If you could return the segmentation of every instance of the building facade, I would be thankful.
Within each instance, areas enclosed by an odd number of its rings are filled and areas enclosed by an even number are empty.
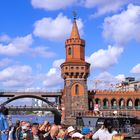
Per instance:
[[[81,39],[79,33],[75,17],[74,20],[70,38],[66,40],[65,45],[66,53],[66,57],[65,61],[61,66],[61,75],[64,80],[64,89],[62,95],[61,103],[62,117],[62,122],[63,120],[66,124],[70,124],[73,125],[77,122],[75,122],[75,117],[82,114],[87,115],[94,115],[95,111],[101,112],[103,116],[104,115],[108,112],[112,115],[115,110],[119,115],[121,114],[123,115],[128,112],[135,116],[139,116],[140,118],[140,92],[139,90],[129,91],[121,91],[123,90],[117,91],[106,90],[102,91],[96,90],[92,91],[88,91],[87,86],[87,79],[89,75],[90,71],[90,64],[85,61],[85,40]]]
[[[106,115],[106,113],[110,112],[113,116],[113,112],[116,111],[117,111],[119,116],[120,114],[124,115],[127,115],[135,117],[137,116],[140,117],[140,92],[138,91],[121,91],[101,90],[93,90],[95,91],[90,91],[88,92],[89,102],[89,110],[93,110],[95,109],[95,105],[98,106],[99,111],[100,111]]]
[[[135,78],[133,77],[127,77],[126,76],[125,81],[121,82],[122,83],[117,84],[116,89],[120,91],[140,91],[140,81],[139,80],[135,80]]]

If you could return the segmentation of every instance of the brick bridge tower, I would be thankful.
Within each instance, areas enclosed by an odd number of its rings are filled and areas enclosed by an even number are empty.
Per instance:
[[[88,99],[87,82],[87,78],[89,74],[90,70],[90,64],[85,61],[85,41],[82,39],[80,37],[76,21],[76,17],[74,17],[73,25],[71,33],[70,38],[66,40],[65,44],[66,52],[66,59],[64,63],[62,64],[61,65],[61,75],[64,80],[64,91],[62,99],[63,100],[62,104],[64,105],[62,112],[62,121],[64,118],[64,122],[67,124],[75,124],[75,121],[74,114],[80,112],[84,112],[88,110]]]

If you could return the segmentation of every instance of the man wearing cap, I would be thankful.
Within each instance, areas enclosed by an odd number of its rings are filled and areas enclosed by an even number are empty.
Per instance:
[[[82,132],[83,136],[84,134],[84,139],[87,140],[91,140],[92,138],[92,133],[88,127],[83,127]]]
[[[68,137],[71,138],[69,137],[73,137],[71,136],[75,133],[75,129],[71,126],[67,128]]]
[[[67,128],[68,137],[66,138],[78,138],[82,139],[83,137],[83,135],[81,133],[77,132],[76,131],[72,126],[71,126]]]

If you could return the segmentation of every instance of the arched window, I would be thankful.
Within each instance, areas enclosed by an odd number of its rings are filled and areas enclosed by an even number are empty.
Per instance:
[[[70,48],[68,48],[68,55],[71,55],[72,53],[72,49]]]
[[[78,95],[79,93],[79,85],[77,83],[75,86],[75,94]]]

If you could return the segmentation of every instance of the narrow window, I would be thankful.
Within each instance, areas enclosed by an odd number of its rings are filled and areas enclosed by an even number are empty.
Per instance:
[[[71,50],[72,52],[71,48],[68,48],[68,55],[71,55],[72,54]]]
[[[75,85],[75,94],[78,95],[79,93],[79,85],[77,85],[79,84]]]

